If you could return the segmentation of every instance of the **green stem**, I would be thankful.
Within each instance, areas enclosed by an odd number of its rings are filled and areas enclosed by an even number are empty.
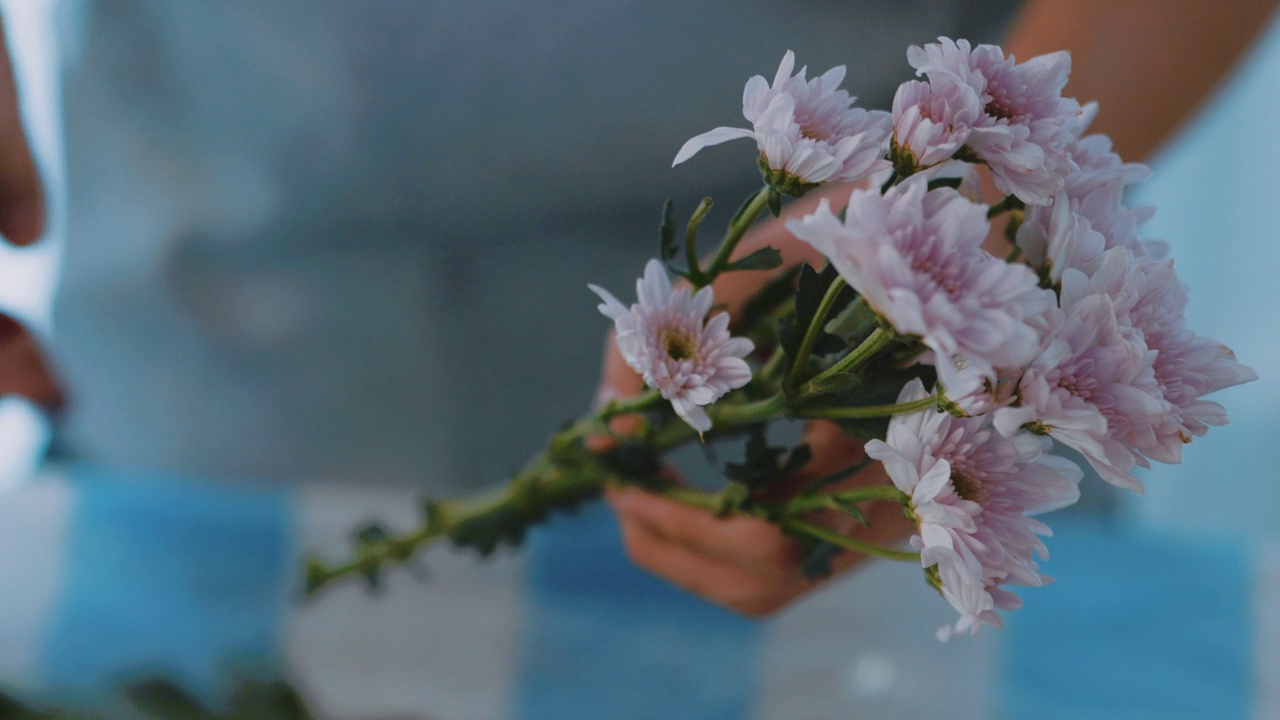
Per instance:
[[[844,480],[854,476],[873,462],[872,458],[865,455],[860,461],[839,470],[816,479],[806,487],[803,494],[810,495],[830,485]]]
[[[726,404],[719,404],[708,407],[708,412],[714,425],[743,425],[766,421],[772,418],[786,407],[786,399],[783,394],[779,393],[764,399],[736,405]]]
[[[921,399],[904,403],[872,406],[849,407],[813,408],[802,408],[796,411],[798,417],[813,419],[863,419],[884,417],[913,412],[936,407],[940,400],[935,394]]]
[[[608,423],[614,417],[642,412],[651,408],[662,400],[661,393],[654,389],[650,389],[628,399],[610,401],[603,406],[593,415],[581,418],[572,425],[553,436],[549,446],[553,450],[565,448],[590,435],[611,435]]]
[[[659,390],[649,389],[631,398],[623,400],[612,400],[599,410],[596,416],[600,421],[606,421],[620,415],[633,414],[649,409],[661,400],[661,394]]]
[[[788,505],[789,511],[796,512],[829,509],[839,509],[834,502],[837,498],[840,502],[854,503],[868,501],[899,501],[903,495],[894,485],[873,485],[840,492],[809,496],[802,496],[791,501]]]
[[[845,289],[846,283],[842,277],[837,276],[828,289],[814,315],[803,339],[793,363],[789,379],[792,384],[798,383],[802,377],[814,344],[826,321],[826,318],[840,293]]]
[[[767,380],[774,377],[782,366],[785,359],[785,351],[779,346],[762,367],[757,377]]]
[[[732,222],[723,240],[717,253],[698,281],[693,283],[697,289],[713,282],[729,263],[729,259],[748,229],[767,206],[769,187],[765,186],[757,192],[745,206],[742,211]]]
[[[441,539],[465,537],[475,530],[538,516],[548,508],[570,505],[599,491],[613,476],[592,457],[584,453],[578,460],[582,465],[560,465],[543,455],[520,472],[507,484],[472,498],[434,503],[420,527],[404,534],[387,536],[381,540],[357,545],[353,559],[328,566],[316,560],[308,561],[306,568],[306,592],[312,594],[335,581],[348,576],[373,574],[394,563],[404,563],[421,550]]]
[[[688,280],[699,287],[707,283],[702,281],[705,276],[701,270],[696,250],[696,239],[698,227],[712,206],[712,201],[711,197],[705,197],[692,214],[687,227],[685,246],[688,269]]]
[[[665,488],[659,491],[661,495],[692,507],[715,511],[719,511],[722,507],[723,493],[710,493],[689,488],[676,486]]]
[[[873,333],[856,348],[835,364],[812,379],[811,383],[817,383],[839,374],[858,369],[867,361],[892,340],[893,334],[881,328],[877,328]]]
[[[851,551],[871,556],[894,560],[920,562],[920,552],[897,550],[884,547],[843,535],[811,522],[792,518],[781,520],[782,526],[786,529],[807,535],[814,538]]]

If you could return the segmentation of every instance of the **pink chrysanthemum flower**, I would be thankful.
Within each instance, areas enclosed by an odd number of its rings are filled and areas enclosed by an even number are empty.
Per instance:
[[[1065,179],[1064,188],[1056,193],[1052,206],[1033,206],[1028,208],[1017,235],[1017,243],[1033,266],[1057,284],[1066,268],[1077,268],[1089,273],[1105,251],[1115,247],[1125,247],[1140,258],[1153,259],[1164,256],[1164,245],[1143,241],[1138,234],[1140,227],[1152,215],[1149,207],[1131,209],[1122,205],[1125,188],[1146,179],[1151,173],[1145,165],[1123,162],[1111,149],[1111,142],[1105,135],[1082,136],[1067,146],[1075,167]],[[1074,136],[1083,133],[1097,113],[1097,103],[1089,103],[1078,120],[1068,126]]]
[[[1256,372],[1238,361],[1230,349],[1215,340],[1198,335],[1186,326],[1184,313],[1188,297],[1186,289],[1176,275],[1171,260],[1140,262],[1136,268],[1146,278],[1145,291],[1134,303],[1130,313],[1134,326],[1142,332],[1147,346],[1155,353],[1153,368],[1156,383],[1170,410],[1153,426],[1132,428],[1126,439],[1143,455],[1164,463],[1180,463],[1182,445],[1206,433],[1209,427],[1225,425],[1228,421],[1225,409],[1218,403],[1203,399],[1206,394],[1258,379]]]
[[[729,316],[722,312],[703,323],[713,303],[713,291],[707,286],[693,295],[687,286],[674,290],[660,261],[650,260],[636,286],[638,301],[628,309],[606,290],[594,285],[588,285],[603,301],[598,310],[614,321],[618,348],[628,365],[642,376],[648,386],[661,392],[681,418],[701,433],[711,429],[711,421],[704,408],[731,390],[744,386],[751,380],[751,371],[744,359],[754,348],[750,339],[731,337],[728,331]]]
[[[952,158],[968,141],[971,128],[980,116],[982,108],[977,94],[967,85],[953,83],[936,87],[922,81],[909,81],[900,85],[895,95],[892,108],[894,129],[893,140],[895,165],[906,163],[914,169],[931,167]]]
[[[1060,96],[1070,71],[1070,57],[1065,51],[1043,55],[1019,64],[996,46],[980,45],[973,49],[966,40],[954,41],[942,36],[937,43],[908,49],[908,59],[919,75],[926,75],[934,88],[954,84],[965,85],[978,95],[982,111],[972,124],[965,146],[990,167],[996,184],[1003,192],[1013,194],[1028,204],[1048,204],[1073,165],[1066,147],[1074,138],[1068,125],[1082,113],[1078,102]]]
[[[950,387],[958,380],[956,362],[994,380],[994,368],[1018,368],[1030,362],[1040,346],[1039,318],[1051,305],[1051,293],[1041,289],[1031,269],[994,258],[980,248],[989,228],[985,206],[972,202],[947,187],[928,191],[925,177],[915,176],[882,195],[876,190],[854,190],[842,222],[824,199],[815,213],[787,224],[789,231],[824,254],[842,276],[900,334],[917,336],[933,352],[941,383]]]
[[[1121,247],[1107,252],[1091,276],[1073,268],[1063,273],[1060,322],[1038,358],[1027,368],[1019,383],[1020,406],[997,409],[994,422],[1003,433],[1011,434],[1027,424],[1080,452],[1107,482],[1140,492],[1143,484],[1130,472],[1134,466],[1148,464],[1129,439],[1130,434],[1157,425],[1170,412],[1155,379],[1154,368],[1155,352],[1148,348],[1140,331],[1133,323],[1133,312],[1149,288],[1148,278],[1132,264],[1132,254]]]
[[[1000,587],[1005,584],[1035,586],[1043,583],[1035,557],[1047,558],[1047,551],[1039,537],[1051,535],[1047,526],[1030,516],[1072,505],[1078,499],[1081,470],[1065,459],[1044,454],[1045,442],[1025,432],[1007,438],[995,432],[985,418],[955,418],[944,412],[929,410],[892,417],[885,441],[873,440],[866,445],[866,454],[882,462],[896,487],[907,495],[919,532],[910,542],[922,553],[922,566],[935,569],[940,591],[960,614],[960,621],[938,633],[943,640],[958,632],[976,633],[980,624],[999,626],[1003,623],[994,610],[1017,608],[1017,598]],[[926,396],[923,384],[915,379],[904,387],[898,402],[909,402]]]
[[[782,192],[796,196],[818,184],[861,180],[889,167],[886,158],[891,121],[888,113],[851,107],[855,99],[839,87],[846,73],[843,66],[834,68],[817,78],[807,80],[805,67],[792,77],[796,57],[787,50],[771,86],[763,76],[753,76],[744,87],[743,115],[753,125],[752,129],[721,127],[689,139],[677,154],[672,166],[685,162],[703,148],[738,138],[755,138],[762,157],[762,169],[767,168],[769,182]]]
[[[1050,206],[1030,206],[1017,230],[1016,243],[1022,250],[1028,263],[1056,286],[1060,283],[1063,272],[1071,268],[1086,268],[1099,260],[1107,245],[1106,238],[1091,225],[1089,218],[1078,212],[1078,203],[1073,203],[1065,191],[1059,190]]]
[[[1137,163],[1125,163],[1113,150],[1110,138],[1100,134],[1085,135],[1097,115],[1099,107],[1096,102],[1089,102],[1082,106],[1079,117],[1065,126],[1075,139],[1066,148],[1076,166],[1064,181],[1069,195],[1080,198],[1096,187],[1117,185],[1125,187],[1144,181],[1152,174],[1147,166]]]

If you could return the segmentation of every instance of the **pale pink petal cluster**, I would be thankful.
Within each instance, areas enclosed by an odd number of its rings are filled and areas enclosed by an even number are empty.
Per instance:
[[[817,78],[806,79],[806,67],[794,75],[795,55],[787,50],[771,85],[763,76],[753,76],[744,87],[743,114],[752,125],[752,129],[721,127],[690,139],[678,153],[672,165],[681,164],[706,147],[739,138],[755,138],[765,166],[776,176],[769,178],[773,184],[794,195],[818,184],[861,180],[888,168],[887,152],[891,121],[888,113],[851,107],[855,99],[839,87],[845,76],[844,66],[833,68]]]
[[[1232,354],[1217,342],[1199,337],[1186,328],[1183,313],[1186,296],[1169,261],[1141,260],[1125,247],[1107,249],[1087,274],[1077,267],[1064,271],[1061,286],[1061,319],[1042,352],[1020,378],[1018,390],[1019,405],[996,410],[995,425],[1008,434],[1028,425],[1081,452],[1105,481],[1140,492],[1142,484],[1131,472],[1135,466],[1148,467],[1148,458],[1170,463],[1180,461],[1180,445],[1227,420],[1220,406],[1201,397],[1216,390],[1257,379],[1253,371],[1237,362]]]
[[[956,83],[935,85],[920,81],[908,81],[899,86],[893,102],[893,154],[897,165],[906,164],[915,169],[932,167],[952,158],[968,141],[971,129],[981,115],[982,108],[977,95],[969,86]]]
[[[660,261],[650,260],[636,286],[638,302],[627,308],[605,289],[592,285],[588,287],[602,299],[600,312],[614,321],[617,346],[628,365],[641,375],[649,387],[660,391],[681,418],[701,433],[711,429],[711,421],[704,408],[732,390],[746,385],[751,379],[751,371],[744,359],[754,348],[750,339],[732,337],[728,330],[729,316],[722,312],[705,321],[713,303],[713,292],[708,286],[693,294],[688,287],[674,289]]]
[[[1137,232],[1151,214],[1151,207],[1130,209],[1122,203],[1127,187],[1147,179],[1151,171],[1144,165],[1123,162],[1111,148],[1111,142],[1106,136],[1094,134],[1081,137],[1066,146],[1074,164],[1050,206],[1032,206],[1028,208],[1017,235],[1017,243],[1033,266],[1056,285],[1067,268],[1078,268],[1088,272],[1105,251],[1114,247],[1125,247],[1140,258],[1154,259],[1164,256],[1163,245],[1142,240]],[[1078,121],[1070,126],[1073,135],[1083,133],[1096,114],[1097,103],[1089,103]]]
[[[958,364],[994,380],[996,368],[1019,368],[1032,361],[1039,347],[1041,317],[1052,304],[1052,295],[1040,287],[1031,269],[994,258],[980,248],[989,228],[985,207],[946,187],[928,191],[925,178],[917,175],[882,194],[875,190],[854,190],[842,222],[824,199],[815,212],[786,226],[798,238],[822,252],[851,287],[900,334],[915,336],[933,353],[941,381],[948,386],[958,379]]]
[[[995,45],[972,46],[965,40],[956,41],[943,37],[937,43],[908,49],[908,59],[919,75],[927,75],[932,94],[942,94],[952,100],[949,106],[963,111],[952,117],[937,117],[935,121],[968,132],[964,145],[975,158],[988,165],[999,190],[1016,196],[1028,204],[1049,204],[1071,170],[1072,162],[1067,146],[1073,140],[1072,125],[1082,113],[1078,102],[1061,96],[1070,71],[1070,56],[1064,52],[1050,53],[1019,64]],[[966,98],[970,92],[977,96],[978,113],[971,120]]]
[[[1035,558],[1047,559],[1047,551],[1039,537],[1051,535],[1047,526],[1030,516],[1072,505],[1078,498],[1079,467],[1064,459],[1044,454],[1046,442],[1025,432],[1006,437],[993,431],[988,417],[956,418],[933,409],[892,417],[885,441],[873,440],[866,445],[867,454],[883,463],[895,486],[906,495],[919,531],[910,541],[920,552],[924,568],[936,568],[941,593],[961,615],[958,623],[939,632],[943,640],[958,632],[976,633],[980,624],[1003,625],[997,609],[1016,609],[1019,600],[1001,586],[1010,585],[1038,586],[1044,583]],[[898,402],[907,402],[927,396],[922,383],[913,379],[902,391]]]
[[[1213,339],[1198,335],[1186,325],[1184,313],[1187,300],[1186,289],[1175,275],[1172,260],[1142,262],[1139,267],[1148,280],[1147,289],[1130,312],[1134,326],[1143,333],[1145,342],[1154,354],[1153,373],[1168,410],[1154,426],[1131,428],[1127,438],[1137,451],[1154,460],[1166,463],[1180,463],[1182,445],[1206,433],[1209,427],[1225,425],[1228,421],[1225,409],[1218,403],[1204,399],[1205,394],[1256,380],[1256,372],[1239,362],[1230,349]]]

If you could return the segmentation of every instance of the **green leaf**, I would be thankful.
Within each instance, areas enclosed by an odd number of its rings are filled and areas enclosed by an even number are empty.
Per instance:
[[[787,377],[792,374],[792,365],[810,325],[828,289],[838,276],[837,271],[829,263],[820,274],[806,264],[800,269],[795,295],[795,307],[793,316],[782,320],[780,331],[780,340],[786,355],[785,368]],[[821,331],[811,350],[811,357],[847,351],[849,346],[841,338]],[[831,315],[837,315],[858,296],[851,288],[845,287],[838,295],[831,309]]]
[[[832,502],[839,507],[840,511],[857,519],[864,527],[868,527],[870,523],[866,516],[855,504],[844,499],[838,494],[832,496]]]
[[[807,536],[799,537],[801,548],[801,567],[806,577],[811,580],[820,580],[828,577],[833,573],[832,560],[845,551],[838,546],[822,541],[816,541]]]
[[[458,548],[472,548],[485,558],[504,545],[515,547],[521,545],[529,528],[546,518],[546,509],[538,507],[524,510],[508,504],[500,507],[494,511],[474,518],[457,526],[449,536],[451,542]]]
[[[808,464],[812,457],[812,452],[808,445],[802,444],[792,448],[770,446],[766,440],[764,424],[752,426],[746,445],[745,459],[742,463],[727,463],[724,472],[726,477],[754,492],[765,488],[790,476]]]
[[[146,717],[167,720],[197,720],[207,716],[204,710],[195,698],[170,680],[154,679],[135,684],[125,690],[125,697]]]
[[[756,192],[753,192],[747,196],[736,210],[729,224],[732,226],[737,225],[742,219],[749,208],[752,204],[756,197]]]
[[[781,266],[783,261],[781,254],[778,250],[772,247],[766,247],[758,250],[741,259],[728,264],[724,271],[770,270]]]
[[[768,190],[767,202],[769,210],[775,218],[779,217],[781,213],[781,196],[778,190],[771,185]]]
[[[874,362],[857,375],[858,381],[847,389],[820,396],[804,406],[808,408],[842,407],[892,404],[896,402],[903,386],[912,379],[920,378],[926,387],[932,387],[936,380],[936,372],[933,366],[919,363],[901,368],[891,352],[888,362]],[[863,439],[884,439],[888,427],[889,417],[864,419],[842,419],[832,420],[843,428],[846,434]]]
[[[808,384],[814,392],[823,394],[840,392],[852,389],[863,382],[863,374],[850,372],[812,381]]]
[[[798,265],[783,273],[775,276],[764,285],[746,302],[741,311],[731,323],[731,332],[736,335],[742,334],[766,317],[776,312],[794,293],[796,279],[801,269]]]
[[[642,442],[635,440],[625,440],[617,443],[613,449],[601,458],[608,468],[622,478],[642,486],[653,486],[661,468],[661,459],[656,451]]]
[[[864,456],[862,460],[857,463],[846,467],[817,479],[805,489],[805,494],[813,494],[828,486],[852,477],[873,462],[873,459],[868,456]]]
[[[871,335],[878,326],[878,320],[874,311],[864,302],[851,302],[838,312],[832,314],[831,318],[823,328],[826,332],[842,339],[848,346],[853,347]]]
[[[675,242],[676,234],[676,224],[674,214],[673,200],[669,198],[664,203],[662,220],[659,227],[660,239],[660,257],[666,263],[673,259],[679,253],[679,249]]]
[[[229,718],[237,718],[269,720],[310,720],[314,717],[307,708],[301,694],[288,683],[280,680],[261,681],[249,679],[239,685],[231,698]]]
[[[7,720],[39,720],[56,718],[53,714],[37,710],[25,705],[15,698],[0,691],[0,718]]]

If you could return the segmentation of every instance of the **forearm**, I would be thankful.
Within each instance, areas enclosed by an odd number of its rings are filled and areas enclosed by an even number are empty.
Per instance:
[[[1090,131],[1110,136],[1119,155],[1132,161],[1148,158],[1198,109],[1266,26],[1278,3],[1274,0],[1030,0],[1015,21],[1003,48],[1021,60],[1065,48],[1072,53],[1072,74],[1064,94],[1085,101],[1098,101],[1102,109]]]

